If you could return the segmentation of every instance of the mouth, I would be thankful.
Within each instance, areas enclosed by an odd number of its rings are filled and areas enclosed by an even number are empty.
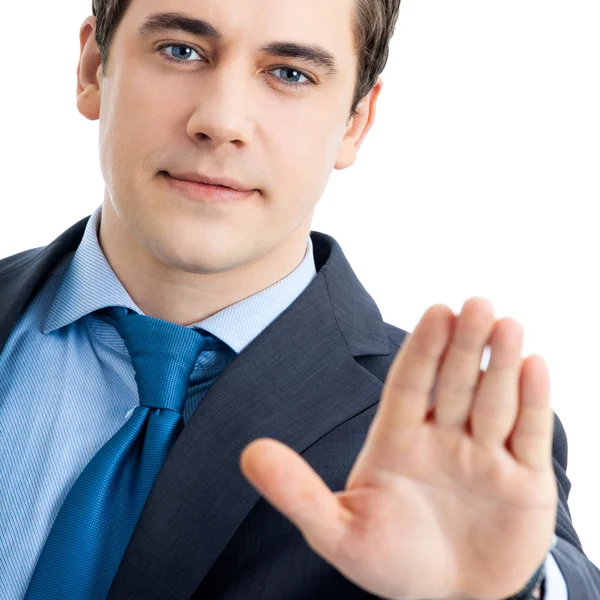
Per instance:
[[[207,203],[230,203],[246,199],[252,196],[258,190],[239,191],[232,188],[216,184],[214,185],[176,178],[172,176],[167,172],[163,171],[160,174],[169,186],[171,190],[196,202]]]
[[[227,188],[242,192],[251,191],[253,189],[248,187],[241,182],[229,177],[220,175],[212,176],[203,173],[193,172],[181,172],[174,174],[170,172],[166,172],[173,178],[183,181],[188,181]]]
[[[195,183],[207,186],[214,187],[218,187],[226,189],[235,189],[230,187],[219,184],[211,184],[203,182],[195,181],[188,179],[173,176],[167,172],[163,172],[169,177],[178,181],[182,181],[191,183]],[[239,190],[234,190],[237,191]]]

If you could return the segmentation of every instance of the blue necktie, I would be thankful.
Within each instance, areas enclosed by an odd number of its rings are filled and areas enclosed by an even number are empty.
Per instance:
[[[134,367],[140,402],[124,425],[92,458],[73,485],[59,511],[39,558],[24,600],[104,600],[108,592],[154,481],[183,427],[182,413],[187,395],[190,376],[201,351],[223,349],[225,344],[212,335],[156,318],[137,314],[123,307],[114,307],[98,315],[101,319],[113,324],[125,342]],[[206,379],[217,379],[213,367]]]

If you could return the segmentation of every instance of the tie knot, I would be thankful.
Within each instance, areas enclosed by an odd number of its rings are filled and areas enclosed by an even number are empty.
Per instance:
[[[190,377],[201,351],[215,349],[221,342],[209,334],[205,335],[198,331],[151,316],[141,315],[122,307],[112,307],[107,311],[112,323],[122,338],[129,352],[135,373],[141,406],[172,410],[182,413],[187,395]]]

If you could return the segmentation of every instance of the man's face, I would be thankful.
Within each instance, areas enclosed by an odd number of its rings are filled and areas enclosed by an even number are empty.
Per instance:
[[[99,79],[100,159],[108,200],[128,232],[159,261],[182,270],[198,273],[215,273],[237,268],[274,251],[289,237],[302,231],[305,245],[314,209],[321,196],[333,168],[345,168],[354,161],[358,128],[348,122],[357,66],[351,23],[354,0],[132,0],[112,40],[107,76]],[[207,203],[190,200],[169,185],[165,173],[195,172],[232,178],[257,191],[244,200],[224,203]],[[169,12],[204,20],[221,34],[221,40],[178,30],[148,32],[141,37],[136,31],[154,14]],[[273,42],[289,42],[321,47],[333,56],[336,73],[301,58],[276,56],[259,48]],[[79,109],[92,119],[89,106],[82,102]]]

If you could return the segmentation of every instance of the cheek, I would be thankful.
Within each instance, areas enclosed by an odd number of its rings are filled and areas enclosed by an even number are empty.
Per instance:
[[[271,138],[277,140],[276,147],[271,156],[272,166],[281,186],[294,186],[297,191],[303,190],[308,196],[307,202],[311,198],[317,201],[325,187],[335,164],[339,150],[341,138],[338,128],[333,127],[331,122],[324,119],[304,120],[293,127],[275,129]]]
[[[165,148],[165,142],[161,140],[160,133],[169,130],[168,120],[175,113],[173,108],[169,108],[169,101],[160,97],[156,88],[151,92],[152,87],[148,83],[149,78],[143,76],[143,72],[136,74],[132,73],[119,73],[109,96],[104,99],[106,108],[100,130],[101,148],[101,167],[105,175],[111,180],[117,178],[121,181],[127,181],[139,176],[146,180],[156,174],[156,161],[148,160],[153,154]]]

